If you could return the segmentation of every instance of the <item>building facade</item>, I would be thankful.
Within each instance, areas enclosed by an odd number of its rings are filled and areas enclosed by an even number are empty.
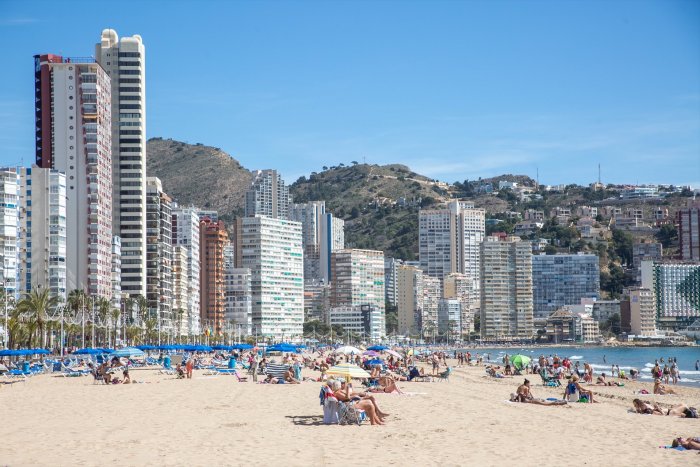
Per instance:
[[[186,310],[187,324],[185,328],[187,335],[198,335],[200,331],[200,273],[201,269],[200,244],[200,228],[198,210],[193,207],[180,207],[174,204],[172,214],[173,245],[185,249],[187,257],[187,264],[184,272],[187,282],[186,303],[180,305]]]
[[[642,287],[651,290],[654,298],[656,312],[657,328],[672,329],[687,326],[700,317],[700,262],[688,262],[674,261],[662,262],[642,261]]]
[[[325,201],[312,201],[307,203],[290,205],[289,214],[290,220],[301,223],[304,252],[304,281],[321,282],[329,283],[330,279],[330,256],[332,252],[344,248],[344,221],[335,217],[330,213],[326,212]]]
[[[678,233],[680,246],[679,250],[680,254],[680,259],[690,261],[700,261],[700,202],[696,202],[695,204],[683,209],[680,209],[677,213],[677,217]]]
[[[441,279],[448,274],[456,272],[466,274],[473,280],[473,290],[478,291],[480,287],[480,247],[485,235],[485,210],[477,209],[470,203],[459,201],[451,201],[445,209],[429,210],[421,210],[419,214],[419,254],[420,266],[427,275]]]
[[[173,330],[176,336],[186,336],[191,335],[189,322],[188,309],[190,301],[189,292],[188,267],[188,251],[184,246],[173,244],[172,264],[173,294],[172,311],[173,309]]]
[[[420,315],[418,324],[419,330],[426,339],[432,336],[435,336],[438,331],[438,312],[439,302],[442,298],[442,282],[439,278],[423,274],[422,286],[423,290],[422,311]]]
[[[378,317],[374,322],[379,329],[382,336],[386,335],[385,320],[384,260],[384,255],[382,251],[351,249],[347,249],[334,252],[331,259],[332,269],[331,307],[353,307],[361,305],[370,305]]]
[[[224,266],[225,270],[224,274],[225,288],[225,321],[232,333],[238,336],[243,336],[250,335],[252,331],[252,307],[251,274],[250,269],[235,267],[235,249],[233,245],[229,243],[224,249]]]
[[[145,49],[141,35],[119,38],[115,30],[106,29],[102,31],[100,42],[95,45],[95,58],[111,79],[111,113],[112,117],[111,138],[112,170],[112,207],[113,233],[121,237],[123,254],[122,275],[122,289],[125,294],[146,296],[146,194],[146,88]]]
[[[600,292],[600,280],[599,259],[597,255],[589,254],[570,254],[558,255],[537,255],[532,257],[532,272],[534,316],[537,319],[545,319],[550,314],[563,306],[580,304],[582,298],[598,299]]]
[[[475,292],[472,288],[473,283],[467,274],[456,273],[452,273],[445,276],[443,283],[443,298],[450,299],[456,299],[460,300],[461,306],[461,314],[459,335],[468,334],[474,330],[474,316],[476,309],[472,308]]]
[[[629,296],[630,316],[630,322],[631,334],[638,336],[643,336],[647,337],[656,335],[656,308],[654,302],[654,295],[652,290],[644,288],[636,288],[630,290]]]
[[[501,242],[494,237],[489,237],[482,243],[481,264],[481,287],[480,330],[482,339],[491,340],[532,339],[534,333],[533,318],[532,256],[529,243],[520,241],[519,237],[511,237]]]
[[[462,304],[461,300],[453,298],[441,298],[438,303],[438,329],[441,334],[446,334],[451,339],[458,338],[460,335],[462,327],[461,321],[462,311]]]
[[[149,316],[157,320],[159,331],[168,333],[173,330],[172,302],[173,298],[172,265],[172,200],[163,190],[160,179],[150,176],[147,180],[147,198],[146,221],[147,245],[146,253],[147,265],[147,298]]]
[[[83,289],[90,295],[111,299],[112,289],[111,259],[112,233],[112,107],[110,78],[101,66],[92,59],[60,57],[56,55],[35,55],[35,98],[36,166],[46,169],[54,169],[65,174],[67,189],[66,217],[68,221],[66,231],[67,290]]]
[[[26,271],[27,267],[20,268],[20,257],[26,259],[26,239],[27,233],[21,234],[19,226],[22,217],[20,213],[20,179],[17,170],[13,168],[5,168],[0,170],[0,202],[3,206],[0,210],[0,255],[2,255],[2,277],[4,293],[8,299],[19,299],[20,291],[24,292],[26,285],[20,284],[20,269]],[[23,218],[27,219],[26,209],[23,205]],[[19,254],[19,248],[23,248],[23,255]],[[22,235],[22,245],[20,245],[20,235]],[[26,225],[26,220],[21,222]],[[41,230],[41,225],[36,227]],[[31,203],[29,207],[31,215]]]
[[[378,341],[384,336],[384,321],[379,310],[374,306],[367,303],[362,305],[331,307],[329,314],[329,325],[334,326],[341,326],[344,331],[348,331],[372,341]]]
[[[423,271],[417,267],[400,264],[395,267],[395,279],[396,303],[398,319],[398,332],[403,335],[419,335],[421,330],[420,326],[423,310]]]
[[[272,218],[289,219],[289,209],[291,202],[289,190],[281,176],[276,170],[258,170],[254,172],[252,184],[251,185],[245,196],[245,217],[252,217],[258,215]]]
[[[225,286],[224,249],[230,240],[223,221],[215,222],[206,217],[200,221],[200,232],[199,236],[200,248],[200,326],[204,329],[210,330],[218,334],[222,333],[225,316]]]
[[[237,219],[235,231],[236,267],[251,269],[252,317],[253,333],[280,339],[291,338],[302,335],[304,318],[304,292],[302,228],[300,223],[279,218],[257,216]]]

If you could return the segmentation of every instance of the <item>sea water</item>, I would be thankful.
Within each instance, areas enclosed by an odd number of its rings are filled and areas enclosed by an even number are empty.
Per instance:
[[[578,361],[582,370],[585,362],[589,363],[598,375],[604,372],[610,377],[612,364],[617,365],[629,375],[629,369],[634,368],[640,371],[640,379],[651,381],[651,370],[657,360],[662,368],[669,358],[675,358],[680,371],[680,379],[678,383],[695,386],[700,386],[700,371],[696,370],[695,364],[700,358],[700,347],[554,347],[532,348],[524,348],[492,349],[484,348],[470,349],[471,355],[489,353],[491,361],[501,363],[505,354],[511,355],[520,354],[530,356],[533,360],[537,360],[541,354],[546,357],[557,355],[562,358],[568,357],[574,362]],[[663,357],[664,363],[660,363]]]

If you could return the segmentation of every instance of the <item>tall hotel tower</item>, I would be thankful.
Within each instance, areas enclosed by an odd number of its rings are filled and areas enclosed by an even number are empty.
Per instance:
[[[42,168],[57,170],[66,174],[66,219],[70,219],[66,227],[66,250],[67,290],[84,289],[90,294],[111,298],[112,192],[111,88],[110,78],[100,65],[90,58],[66,58],[55,55],[35,55],[35,117],[36,165]]]
[[[101,42],[96,45],[95,56],[97,61],[111,78],[112,114],[113,119],[112,132],[112,164],[113,182],[112,189],[114,234],[121,237],[122,267],[122,279],[121,288],[123,294],[146,296],[146,105],[145,82],[145,49],[140,36],[124,37],[120,41],[115,30],[107,29],[102,31]]]

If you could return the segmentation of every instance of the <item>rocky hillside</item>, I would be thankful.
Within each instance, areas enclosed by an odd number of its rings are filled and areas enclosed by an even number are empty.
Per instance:
[[[292,185],[291,190],[295,202],[325,200],[327,208],[335,215],[346,220],[345,236],[348,247],[384,250],[386,255],[410,260],[417,259],[417,249],[418,211],[420,207],[439,203],[448,199],[447,186],[415,173],[405,166],[397,164],[384,166],[363,164],[342,165],[312,173],[308,178],[302,177]]]
[[[162,180],[164,190],[169,194],[181,205],[193,205],[206,209],[218,210],[223,220],[230,221],[243,210],[245,192],[251,181],[251,172],[241,166],[239,162],[221,149],[199,144],[189,144],[169,139],[153,138],[147,141],[147,175],[158,177]]]

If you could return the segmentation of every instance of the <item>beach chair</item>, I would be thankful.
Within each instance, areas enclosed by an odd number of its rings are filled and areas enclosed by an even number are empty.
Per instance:
[[[61,364],[62,366],[61,372],[61,376],[66,377],[79,377],[87,375],[92,372],[88,369],[82,370],[78,370],[65,365],[66,364]]]
[[[265,368],[265,376],[271,376],[277,378],[284,379],[285,375],[289,368],[290,365],[269,363]]]
[[[552,376],[548,376],[545,369],[544,368],[538,373],[541,377],[544,386],[555,387],[560,387],[561,385],[561,381],[557,378]]]
[[[443,372],[438,374],[436,377],[438,381],[444,381],[442,380],[449,382],[449,378],[451,374],[451,367],[449,367]]]
[[[354,402],[343,402],[337,401],[338,409],[338,414],[339,424],[347,424],[360,425],[367,418],[366,413],[362,410],[357,408]]]

